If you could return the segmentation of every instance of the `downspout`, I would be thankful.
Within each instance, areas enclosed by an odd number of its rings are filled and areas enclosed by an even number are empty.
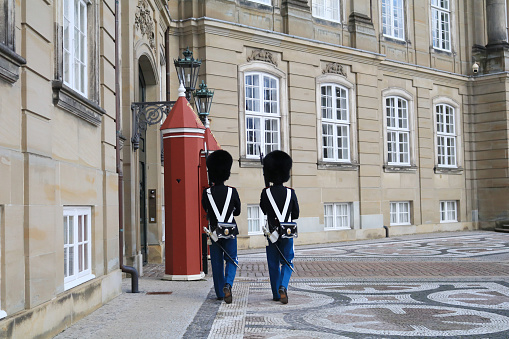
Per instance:
[[[122,271],[131,275],[132,284],[132,293],[138,293],[138,271],[133,267],[123,265],[123,244],[124,240],[123,233],[124,229],[123,206],[123,172],[120,159],[120,139],[121,135],[120,112],[120,95],[119,74],[120,74],[119,51],[119,0],[115,0],[115,5],[115,105],[116,127],[116,168],[118,176],[118,193],[119,215],[119,265]]]
[[[171,101],[170,92],[170,55],[169,41],[170,33],[170,28],[169,25],[165,32],[165,47],[166,77],[166,101]]]

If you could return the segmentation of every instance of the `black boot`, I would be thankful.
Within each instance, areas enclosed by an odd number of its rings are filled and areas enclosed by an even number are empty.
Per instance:
[[[224,301],[228,304],[230,304],[232,301],[232,296],[231,285],[227,284],[225,284],[224,288],[223,286],[223,291],[225,295],[224,297]]]
[[[288,297],[287,290],[284,286],[280,286],[279,289],[280,299],[281,303],[286,304],[288,303]]]

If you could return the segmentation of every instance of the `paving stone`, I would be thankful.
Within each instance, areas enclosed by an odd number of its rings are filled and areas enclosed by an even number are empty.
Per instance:
[[[272,300],[264,249],[239,251],[239,268],[233,288],[233,302],[229,304],[216,300],[209,273],[202,285],[186,282],[173,292],[176,301],[157,304],[152,300],[136,298],[123,294],[112,302],[121,302],[123,311],[131,316],[130,331],[124,332],[123,338],[151,337],[182,338],[379,338],[509,338],[509,234],[477,231],[473,232],[439,233],[331,244],[296,246],[295,266],[297,271],[292,277],[288,291],[289,303],[285,305]],[[63,338],[71,338],[73,333],[85,338],[115,337],[115,328],[98,322],[104,317],[117,323],[123,322],[110,313],[103,314],[106,305],[72,327]],[[178,323],[165,324],[152,321],[147,327],[136,314],[166,304],[164,311],[170,318],[173,313],[180,315]],[[164,265],[148,265],[143,268],[147,276],[140,280],[158,283],[164,272]],[[185,298],[190,298],[190,302],[185,306]],[[203,299],[196,303],[196,296]],[[78,332],[71,332],[74,328],[79,328]]]

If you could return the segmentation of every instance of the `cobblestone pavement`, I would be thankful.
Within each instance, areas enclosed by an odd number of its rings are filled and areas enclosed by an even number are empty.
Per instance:
[[[163,281],[164,265],[144,265],[144,275],[140,280],[140,294],[125,293],[129,288],[130,279],[123,279],[123,294],[78,322],[55,338],[61,339],[78,338],[246,338],[250,339],[279,338],[364,338],[368,339],[425,338],[509,338],[509,233],[477,232],[438,233],[297,247],[294,262],[296,269],[289,286],[289,303],[285,305],[272,300],[264,249],[239,251],[239,267],[233,289],[233,301],[230,305],[217,300],[213,291],[210,269],[204,280],[193,282]]]
[[[216,300],[212,290],[184,334],[186,338],[427,338],[509,338],[509,234],[489,232],[459,232],[392,238],[314,246],[297,246],[294,262],[296,269],[289,286],[289,303],[285,305],[272,300],[264,252],[260,251],[244,251],[239,257],[240,268],[233,288],[234,302],[229,305]]]

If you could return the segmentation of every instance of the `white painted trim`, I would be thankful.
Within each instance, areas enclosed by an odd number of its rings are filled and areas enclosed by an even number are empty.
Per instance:
[[[188,135],[181,134],[183,135],[168,135],[163,137],[163,139],[176,138],[182,138],[180,137],[189,138],[195,138],[204,139],[204,136],[196,135],[192,135],[186,134]]]
[[[171,128],[162,130],[160,131],[164,134],[175,133],[194,133],[203,134],[205,133],[205,129],[195,128]]]
[[[183,281],[190,281],[203,279],[205,276],[206,275],[202,272],[199,273],[201,274],[189,275],[171,275],[165,274],[162,279],[163,280]]]
[[[66,291],[77,286],[82,284],[95,278],[95,276],[94,274],[91,274],[87,275],[71,281],[67,283],[64,283],[64,290]]]

